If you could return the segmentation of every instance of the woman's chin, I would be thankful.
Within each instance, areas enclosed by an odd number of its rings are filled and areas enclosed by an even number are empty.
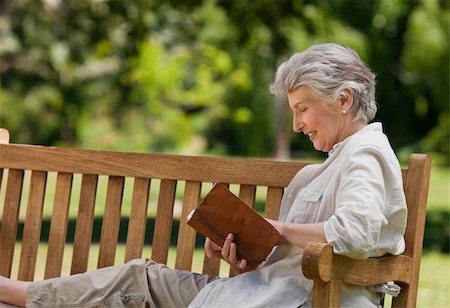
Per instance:
[[[322,145],[319,145],[313,144],[314,148],[318,151],[321,151],[326,153],[330,151],[332,149],[329,149],[329,148]]]

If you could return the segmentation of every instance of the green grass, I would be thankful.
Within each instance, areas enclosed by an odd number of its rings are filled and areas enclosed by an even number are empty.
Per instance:
[[[431,175],[429,191],[428,202],[428,210],[441,210],[450,211],[450,172],[449,168],[441,167],[437,166],[433,166],[431,171]]]
[[[448,254],[444,254],[433,252],[423,254],[421,265],[418,297],[417,301],[418,301],[417,307],[421,307],[425,308],[432,307],[450,307],[450,257]]]

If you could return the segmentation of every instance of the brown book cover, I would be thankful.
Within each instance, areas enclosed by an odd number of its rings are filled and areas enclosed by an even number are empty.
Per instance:
[[[222,247],[226,237],[229,233],[233,233],[235,242],[237,246],[237,254],[240,259],[246,259],[248,267],[255,268],[264,261],[273,248],[279,240],[280,236],[279,232],[268,222],[254,210],[248,206],[240,199],[227,189],[224,185],[217,183],[194,210],[187,216],[187,223],[192,227],[205,236],[210,238],[213,242]]]

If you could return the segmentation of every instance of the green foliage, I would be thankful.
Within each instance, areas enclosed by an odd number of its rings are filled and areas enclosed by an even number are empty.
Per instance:
[[[203,135],[210,125],[210,122],[227,115],[227,108],[221,103],[228,88],[239,85],[240,78],[234,78],[233,70],[245,75],[245,71],[235,65],[227,53],[210,44],[202,43],[189,47],[175,44],[167,48],[160,42],[154,39],[143,43],[139,49],[139,57],[132,61],[130,79],[134,85],[135,103],[144,106],[146,122],[146,131],[150,132],[148,138],[150,143],[148,148],[164,151],[174,149],[179,151],[188,146],[193,136]]]
[[[449,166],[449,141],[450,137],[449,116],[449,65],[449,17],[448,10],[443,9],[443,3],[436,0],[422,1],[411,14],[405,36],[405,42],[401,59],[402,69],[399,73],[399,77],[413,96],[411,100],[410,111],[418,121],[416,125],[423,129],[424,122],[428,124],[433,123],[434,127],[428,130],[427,134],[420,133],[422,140],[414,142],[408,146],[413,150],[433,153],[434,161]],[[405,153],[411,152],[404,148]]]
[[[292,152],[313,152],[308,141],[289,132],[291,125],[286,108],[275,107],[273,98],[267,91],[277,65],[292,53],[316,43],[334,41],[352,46],[378,75],[377,98],[380,108],[376,119],[382,121],[395,149],[405,158],[411,151],[431,151],[439,162],[448,165],[449,39],[449,4],[440,0],[314,1],[288,0],[237,1],[204,0],[188,1],[92,1],[88,0],[46,1],[5,1],[0,18],[0,69],[1,77],[0,100],[0,125],[10,130],[13,141],[52,144],[72,144],[83,147],[127,150],[199,153],[203,152],[251,156],[271,156],[276,150],[276,139],[291,139]]]
[[[289,50],[302,50],[306,49],[313,44],[324,43],[333,41],[345,44],[356,50],[363,59],[367,59],[368,44],[366,36],[361,31],[346,24],[344,20],[339,20],[330,12],[314,5],[304,5],[298,9],[304,17],[300,19],[295,16],[283,21],[282,25],[282,30],[288,42]]]
[[[421,150],[425,152],[433,154],[433,160],[437,163],[441,163],[446,166],[449,166],[450,164],[448,152],[450,139],[450,125],[449,114],[444,112],[440,114],[437,126],[431,129],[429,132],[421,142]]]

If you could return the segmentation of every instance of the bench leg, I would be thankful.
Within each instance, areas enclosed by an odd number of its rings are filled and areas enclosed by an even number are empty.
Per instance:
[[[338,308],[340,307],[341,287],[342,282],[339,280],[332,280],[328,282],[325,282],[321,280],[315,280],[314,282],[312,306],[315,308],[329,307]]]

